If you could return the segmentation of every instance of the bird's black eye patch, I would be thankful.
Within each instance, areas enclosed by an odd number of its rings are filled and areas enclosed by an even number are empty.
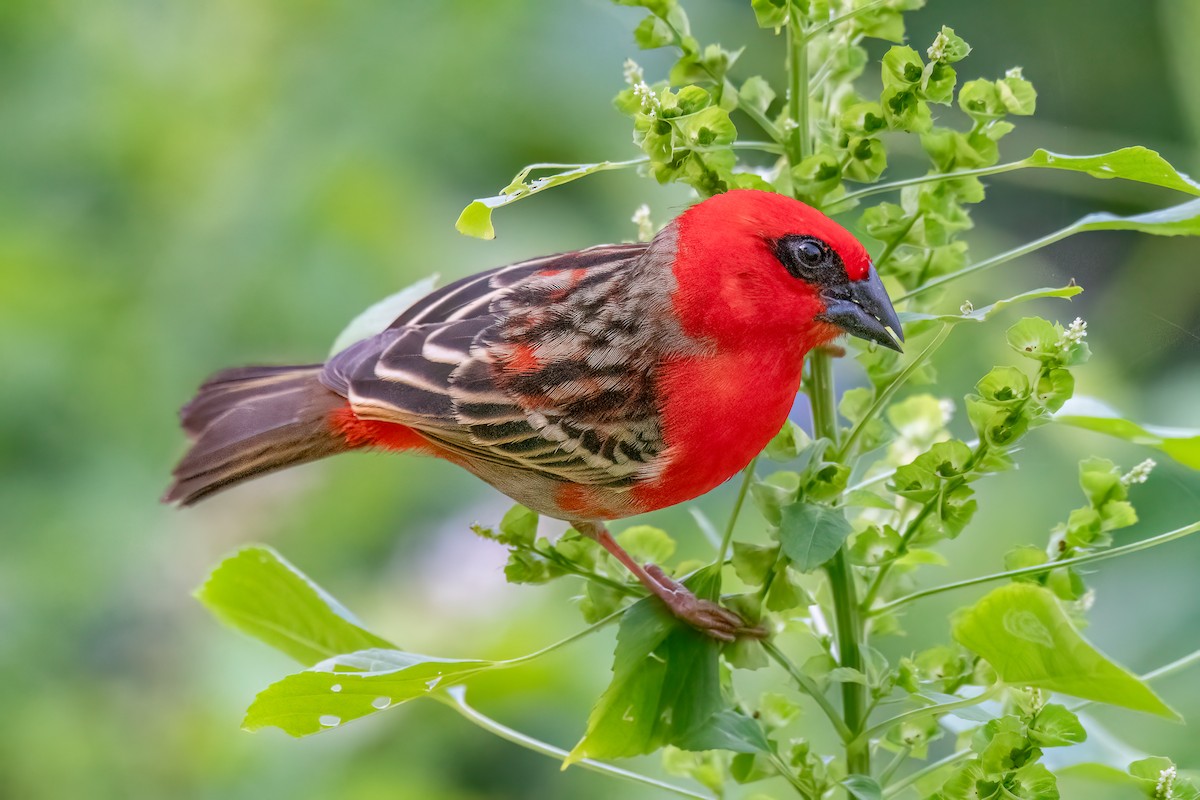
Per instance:
[[[775,255],[788,272],[794,277],[822,287],[829,287],[848,282],[844,264],[838,254],[824,241],[815,237],[806,235],[786,235],[775,241],[774,246]]]

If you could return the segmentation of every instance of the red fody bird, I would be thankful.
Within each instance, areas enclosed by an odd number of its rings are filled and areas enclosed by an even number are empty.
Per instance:
[[[642,566],[617,545],[602,522],[674,505],[706,493],[743,469],[784,424],[798,390],[807,351],[846,332],[897,350],[904,336],[893,308],[863,246],[843,227],[798,201],[770,192],[739,190],[712,197],[683,212],[648,243],[609,245],[521,262],[459,280],[420,299],[384,330],[339,352],[323,364],[234,368],[213,375],[181,411],[182,427],[194,440],[163,499],[187,505],[256,475],[350,450],[381,449],[433,455],[458,464],[533,511],[566,521],[605,547],[677,616],[717,639],[729,640],[746,630],[740,617],[714,603],[697,598],[654,565]]]

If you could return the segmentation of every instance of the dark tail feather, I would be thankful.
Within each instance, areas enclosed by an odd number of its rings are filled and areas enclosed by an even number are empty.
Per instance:
[[[244,367],[221,371],[202,384],[195,398],[180,410],[182,426],[194,441],[191,448],[173,471],[174,480],[162,500],[189,505],[213,493],[257,475],[332,455],[352,448],[331,428],[331,415],[347,401],[318,382],[321,365],[283,367]]]

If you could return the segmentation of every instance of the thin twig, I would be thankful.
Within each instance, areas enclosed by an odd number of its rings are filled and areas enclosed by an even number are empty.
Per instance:
[[[1113,548],[1058,561],[990,574],[925,589],[897,598],[867,611],[868,615],[874,616],[890,611],[919,599],[976,585],[1028,575],[1036,575],[1056,570],[1104,560],[1148,549],[1180,539],[1200,531],[1200,521],[1190,525],[1140,541]]]
[[[805,694],[809,695],[818,705],[830,720],[840,737],[844,740],[853,739],[853,734],[838,713],[813,680],[802,672],[778,647],[773,641],[768,640],[763,642],[764,649],[792,678]]]
[[[568,752],[508,727],[474,709],[465,700],[465,687],[456,686],[430,696],[454,709],[473,724],[499,737],[531,751],[561,760],[568,757]],[[697,792],[608,764],[603,762],[585,758],[577,762],[580,767],[596,772],[669,792],[675,795],[700,800],[714,800],[712,795]]]

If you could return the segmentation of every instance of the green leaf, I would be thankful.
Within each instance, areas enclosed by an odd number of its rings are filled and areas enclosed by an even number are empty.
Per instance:
[[[676,543],[664,530],[648,525],[634,525],[620,532],[616,537],[619,544],[628,552],[641,562],[662,565],[675,553]]]
[[[787,23],[789,10],[789,0],[750,0],[759,28],[773,28],[778,29]]]
[[[1016,686],[1030,686],[1176,719],[1178,715],[1138,678],[1114,663],[1088,643],[1075,628],[1051,591],[1030,583],[1013,583],[992,591],[961,616],[953,626],[953,636],[959,643],[986,659],[1004,682]]]
[[[1026,317],[1007,330],[1007,340],[1010,347],[1023,356],[1043,361],[1056,359],[1061,352],[1060,343],[1063,332],[1052,323],[1038,317]]]
[[[881,61],[883,85],[885,89],[892,88],[905,90],[919,83],[923,78],[924,63],[916,50],[909,46],[896,45],[890,48]]]
[[[618,631],[612,682],[592,710],[584,736],[567,757],[567,765],[585,758],[610,758],[634,756],[652,752],[667,744],[679,744],[688,732],[697,729],[725,706],[720,689],[718,656],[721,644],[675,619],[657,598],[646,598],[633,605],[623,616]],[[697,573],[685,583],[700,597],[715,597],[719,584],[719,570],[707,569]]]
[[[761,696],[757,708],[758,716],[769,729],[782,728],[801,713],[801,706],[793,698],[783,694],[768,692]]]
[[[288,676],[259,693],[247,711],[243,724],[244,729],[253,731],[268,727],[276,727],[297,738],[330,729],[450,685],[494,665],[490,661],[444,659],[408,653],[390,649],[371,649],[338,656],[318,664],[311,669]]]
[[[874,102],[861,102],[850,106],[839,116],[839,126],[845,131],[869,135],[886,129],[887,125],[881,106]]]
[[[779,535],[781,547],[798,571],[810,572],[825,564],[835,555],[851,532],[851,526],[842,513],[824,506],[795,503],[782,508]]]
[[[953,97],[953,92],[956,81],[956,71],[946,63],[934,62],[926,65],[921,86],[921,96],[930,102],[942,104],[949,104]]]
[[[1029,725],[1029,737],[1034,744],[1040,747],[1070,746],[1085,741],[1087,737],[1086,731],[1076,715],[1062,705],[1054,704],[1047,704],[1040,709]]]
[[[1031,545],[1023,545],[1006,552],[1004,560],[1005,570],[1009,571],[1042,565],[1048,562],[1049,558],[1044,549]],[[1038,576],[1018,576],[1013,580],[1024,581],[1036,581]]]
[[[1117,178],[1145,183],[1200,196],[1200,184],[1185,174],[1178,171],[1156,151],[1140,146],[1135,146],[1100,154],[1078,156],[1066,155],[1039,149],[1021,162],[1022,166],[1059,169],[1084,172],[1093,177],[1105,179]]]
[[[271,548],[262,545],[247,547],[230,556],[217,566],[196,593],[197,599],[225,624],[262,641],[304,664],[313,664],[338,654],[377,648],[392,649],[394,645],[364,629],[351,613]]]
[[[852,157],[846,166],[845,177],[850,180],[861,182],[872,182],[878,179],[887,166],[886,151],[881,141],[876,137],[852,137],[847,146],[847,153]]]
[[[500,198],[476,199],[465,207],[456,221],[455,226],[459,232],[472,237],[488,240],[495,239],[495,231],[491,219],[492,209],[502,203],[494,202]]]
[[[881,787],[874,778],[859,774],[851,774],[842,781],[842,785],[852,797],[858,800],[882,800],[883,795]]]
[[[1192,781],[1179,775],[1174,762],[1164,757],[1151,757],[1132,762],[1128,767],[1129,775],[1142,789],[1144,796],[1160,800],[1197,800],[1200,796],[1200,791]]]
[[[949,172],[991,166],[999,160],[999,150],[994,140],[981,133],[965,133],[944,128],[934,128],[920,136],[921,145],[939,172]],[[976,191],[977,185],[973,183],[964,183],[953,191],[965,202],[976,202],[982,199],[981,191]]]
[[[454,227],[461,233],[478,238],[494,239],[495,233],[491,218],[492,212],[496,209],[546,190],[599,172],[628,168],[645,163],[646,157],[622,162],[603,162],[573,165],[552,174],[526,181],[532,170],[551,168],[559,169],[563,165],[534,165],[526,168],[497,196],[477,199],[470,203],[461,213]]]
[[[757,721],[730,708],[715,713],[694,729],[685,732],[674,744],[681,749],[692,751],[723,750],[740,753],[771,752],[771,747],[761,726]]]
[[[971,51],[971,47],[960,37],[956,35],[953,29],[943,25],[927,52],[929,60],[949,63],[953,63],[963,60]]]
[[[841,184],[841,168],[837,156],[831,152],[823,151],[805,158],[791,170],[791,176],[795,189],[815,204]]]
[[[906,89],[895,87],[883,90],[880,101],[884,116],[890,128],[903,131],[921,133],[929,130],[932,125],[932,115],[927,103],[921,100],[916,89]]]
[[[1098,212],[1085,216],[1072,226],[1077,232],[1108,230],[1136,231],[1153,235],[1172,236],[1184,235],[1191,236],[1200,235],[1200,198],[1185,203],[1151,212],[1128,216],[1120,216],[1105,212]]]
[[[648,16],[636,28],[634,32],[634,40],[640,49],[654,49],[668,46],[674,43],[674,34],[666,22],[656,16]]]
[[[751,487],[751,495],[757,507],[766,520],[774,525],[780,525],[783,507],[794,502],[800,487],[800,475],[792,471],[777,471],[761,481],[756,481]]]
[[[495,538],[503,545],[531,547],[535,542],[539,518],[537,513],[519,504],[513,506],[506,512],[499,525],[499,535]]]
[[[1027,375],[1019,369],[1009,366],[993,367],[976,385],[976,389],[980,396],[989,401],[1003,405],[1015,405],[1027,399],[1030,393],[1030,383]]]
[[[435,288],[438,278],[436,274],[422,279],[387,297],[370,306],[353,319],[336,338],[330,350],[331,356],[357,342],[370,337],[384,330],[404,311]]]
[[[768,458],[775,461],[782,462],[791,461],[798,457],[800,453],[808,449],[813,443],[811,437],[798,425],[789,419],[784,424],[782,428],[768,444],[764,451]]]
[[[739,92],[740,103],[744,107],[749,107],[765,114],[776,96],[774,91],[765,79],[758,75],[747,78]]]
[[[589,579],[585,584],[584,595],[579,604],[581,614],[586,622],[595,623],[617,610],[624,602],[626,595],[615,588]]]
[[[849,683],[860,684],[865,686],[869,684],[868,678],[866,674],[860,670],[847,667],[838,667],[830,671],[828,678],[831,681],[837,683]]]
[[[733,552],[731,562],[738,577],[745,583],[752,586],[761,586],[764,582],[778,560],[779,548],[758,545],[737,541],[733,541],[732,546]]]
[[[1072,298],[1083,292],[1083,288],[1077,285],[1070,285],[1065,287],[1036,289],[977,308],[971,307],[964,308],[964,313],[936,315],[908,312],[900,312],[899,317],[904,324],[922,321],[936,321],[953,324],[961,322],[983,322],[1006,308],[1036,299],[1051,298]]]
[[[996,89],[1001,102],[1008,113],[1018,115],[1032,115],[1036,109],[1036,92],[1032,84],[1022,76],[1018,70],[1011,70],[1005,78],[996,81]]]
[[[1160,450],[1178,462],[1192,469],[1200,470],[1200,430],[1144,426],[1122,418],[1114,410],[1102,403],[1091,398],[1078,398],[1053,417],[1054,421],[1103,434]]]
[[[896,557],[900,548],[900,535],[890,524],[882,527],[874,525],[856,534],[850,555],[854,563],[867,566],[877,566],[892,560]]]

